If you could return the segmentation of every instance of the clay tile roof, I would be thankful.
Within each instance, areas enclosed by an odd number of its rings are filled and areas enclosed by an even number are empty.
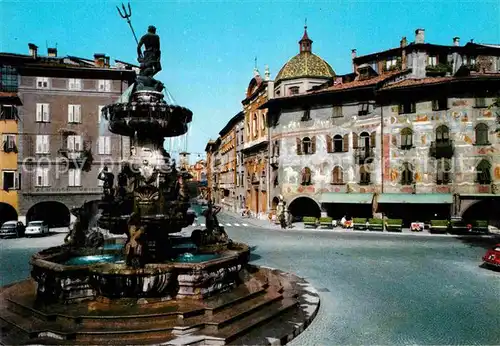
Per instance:
[[[442,83],[453,79],[453,77],[430,77],[432,78],[412,79],[408,79],[404,80],[394,83],[388,85],[382,88],[382,90],[409,87],[413,86],[426,85]]]
[[[363,80],[355,80],[351,82],[344,83],[331,86],[325,89],[317,90],[311,93],[317,93],[333,91],[337,91],[357,88],[371,86],[383,81],[396,75],[401,73],[403,71],[392,71],[369,79]]]
[[[17,97],[17,93],[15,92],[1,92],[0,90],[0,97]]]

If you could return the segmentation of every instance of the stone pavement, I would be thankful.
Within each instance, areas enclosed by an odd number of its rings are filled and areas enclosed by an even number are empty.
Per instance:
[[[338,226],[333,228],[323,228],[319,227],[315,228],[309,227],[305,227],[302,222],[294,222],[291,229],[287,229],[287,231],[302,231],[323,232],[346,233],[371,233],[393,235],[411,235],[418,236],[449,237],[457,237],[460,235],[448,234],[433,234],[426,230],[419,232],[413,232],[408,228],[403,228],[402,232],[396,232],[360,230],[346,229]],[[230,211],[222,210],[218,221],[224,226],[241,225],[245,226],[248,225],[255,227],[273,230],[279,230],[283,231],[279,225],[272,223],[268,220],[264,220],[250,217],[242,217],[241,214]],[[489,228],[491,235],[499,235],[500,231],[498,228],[491,226]],[[469,236],[483,236],[476,234],[472,234]],[[232,222],[231,222],[224,216],[228,216]],[[234,221],[235,219],[239,221]]]

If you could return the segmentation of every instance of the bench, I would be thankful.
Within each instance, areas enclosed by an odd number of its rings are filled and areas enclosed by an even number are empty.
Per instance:
[[[353,229],[356,230],[366,230],[367,228],[367,219],[365,218],[354,218],[352,219]]]
[[[319,223],[320,227],[334,228],[333,227],[333,218],[331,217],[322,217],[319,219]]]
[[[447,232],[449,228],[449,224],[448,220],[431,220],[430,223],[430,227],[429,229],[430,233],[445,233]]]
[[[315,228],[317,227],[318,223],[318,222],[317,218],[313,217],[303,217],[302,221],[303,221],[305,227],[308,226]]]
[[[386,230],[389,232],[402,232],[402,228],[403,220],[401,219],[387,219],[385,223]]]
[[[369,219],[368,220],[368,229],[372,231],[383,231],[384,227],[384,224],[382,219],[377,219],[371,218]]]

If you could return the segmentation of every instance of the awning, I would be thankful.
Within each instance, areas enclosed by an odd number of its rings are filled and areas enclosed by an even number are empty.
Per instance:
[[[475,198],[473,199],[480,198],[478,199],[485,198],[500,198],[500,195],[488,193],[479,194],[481,193],[477,193],[475,194],[460,194],[460,197],[463,198]]]
[[[342,204],[340,203],[349,204],[371,204],[373,199],[373,193],[343,193],[327,192],[321,194],[320,199],[319,198],[320,203],[337,203]]]
[[[398,193],[379,194],[377,201],[380,204],[453,204],[453,194],[431,193],[416,194]]]

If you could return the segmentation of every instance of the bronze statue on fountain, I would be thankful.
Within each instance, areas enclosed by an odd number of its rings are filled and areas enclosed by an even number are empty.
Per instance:
[[[175,163],[164,149],[164,138],[182,135],[187,132],[187,126],[192,120],[192,113],[189,109],[167,103],[162,92],[164,85],[153,78],[161,69],[160,39],[154,26],[150,26],[147,33],[138,42],[137,49],[140,72],[135,82],[115,104],[104,107],[103,112],[105,117],[109,122],[109,130],[114,133],[130,137],[131,143],[131,155],[118,174],[118,187],[114,187],[114,176],[106,166],[99,175],[99,179],[103,180],[103,196],[100,207],[102,214],[98,221],[99,225],[115,234],[127,234],[128,239],[125,248],[128,265],[141,266],[149,262],[167,260],[169,255],[169,233],[176,233],[193,222],[195,215],[188,213],[189,199],[187,181],[193,177],[186,171],[180,171],[175,167]]]

